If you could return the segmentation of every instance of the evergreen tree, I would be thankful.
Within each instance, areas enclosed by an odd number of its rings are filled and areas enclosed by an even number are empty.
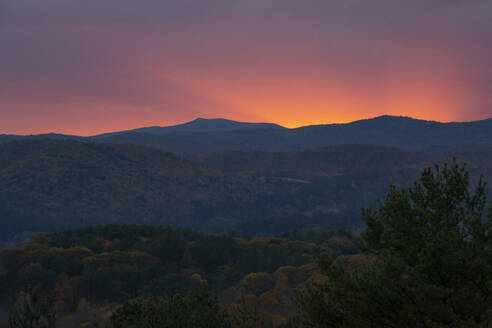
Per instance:
[[[18,301],[9,313],[8,326],[10,328],[55,328],[56,324],[56,315],[54,311],[52,311],[50,306],[47,301],[42,300],[38,289],[35,289],[31,292],[21,292]]]
[[[399,189],[392,185],[385,201],[379,203],[376,209],[366,209],[364,214],[367,227],[363,237],[366,250],[373,254],[361,268],[352,271],[336,264],[326,253],[317,260],[328,279],[323,284],[310,283],[306,289],[298,294],[297,301],[301,314],[299,318],[300,326],[309,327],[492,327],[492,211],[485,215],[486,199],[485,184],[481,178],[473,193],[469,187],[469,176],[464,166],[454,165],[424,170],[419,181],[410,189]]]
[[[217,297],[207,292],[197,292],[189,294],[175,294],[163,297],[151,299],[137,298],[126,303],[117,309],[111,319],[114,328],[223,328],[232,328],[231,321],[227,313],[220,305]]]

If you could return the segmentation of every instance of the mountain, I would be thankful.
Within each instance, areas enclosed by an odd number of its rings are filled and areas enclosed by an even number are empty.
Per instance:
[[[316,229],[323,230],[341,228],[356,229],[361,226],[360,208],[371,205],[386,193],[390,184],[406,185],[415,179],[422,168],[438,162],[449,161],[454,157],[467,162],[475,179],[481,172],[492,182],[492,147],[478,147],[417,153],[390,147],[369,145],[340,145],[305,151],[275,152],[244,151],[179,155],[150,148],[127,145],[104,145],[94,143],[51,139],[32,140],[26,139],[0,144],[0,239],[8,239],[27,231],[55,231],[96,224],[119,223],[136,223],[191,228],[207,232],[219,233],[234,230],[241,233],[280,234],[286,231]]]
[[[165,134],[143,133],[136,131],[97,138],[97,142],[106,143],[128,143],[162,149],[177,152],[214,152],[232,150],[287,151],[312,149],[330,145],[357,144],[374,144],[400,148],[415,151],[424,151],[462,146],[492,146],[492,119],[480,121],[459,123],[443,123],[419,120],[405,117],[382,116],[373,119],[363,120],[345,124],[316,125],[292,129],[280,129],[238,130],[201,132],[191,131],[178,131]]]
[[[101,138],[129,133],[139,133],[161,135],[176,132],[213,132],[236,131],[267,129],[286,129],[278,124],[264,123],[253,123],[241,122],[219,118],[211,119],[198,118],[194,120],[183,124],[163,127],[157,126],[140,128],[131,130],[104,134],[95,136],[95,138]]]
[[[470,146],[492,146],[492,119],[470,122],[443,123],[419,120],[406,117],[383,116],[344,124],[315,125],[292,129],[288,129],[274,124],[262,123],[244,123],[221,119],[199,119],[180,125],[165,127],[150,127],[104,134],[92,137],[82,137],[62,135],[14,136],[0,136],[0,142],[18,139],[67,139],[108,144],[130,144],[155,148],[178,153],[210,153],[224,151],[260,151],[279,152],[308,150],[331,145],[370,144],[394,147],[414,151],[423,151]]]
[[[0,143],[2,142],[6,142],[16,140],[30,139],[35,140],[45,139],[64,140],[90,141],[90,139],[86,137],[75,136],[73,135],[68,135],[52,133],[46,133],[48,134],[28,135],[23,136],[21,135],[14,135],[0,134]]]

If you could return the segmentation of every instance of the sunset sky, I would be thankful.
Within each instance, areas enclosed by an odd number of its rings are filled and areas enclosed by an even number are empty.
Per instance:
[[[177,124],[199,117],[222,117],[236,120],[273,122],[289,127],[313,124],[345,122],[387,114],[442,121],[469,121],[492,117],[492,0],[123,0],[0,0],[0,133],[24,134],[54,132],[87,135],[146,126]]]

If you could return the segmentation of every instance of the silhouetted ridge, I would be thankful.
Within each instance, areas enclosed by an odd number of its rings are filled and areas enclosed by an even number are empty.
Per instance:
[[[251,123],[241,122],[220,118],[212,119],[198,118],[194,120],[183,124],[162,127],[158,126],[140,128],[127,131],[117,132],[95,136],[98,138],[125,133],[144,133],[161,135],[176,132],[210,132],[235,131],[265,129],[282,129],[284,128],[276,124],[266,123]]]
[[[0,142],[26,138],[42,138],[73,139],[81,141],[92,141],[100,143],[131,144],[156,148],[174,152],[197,152],[202,153],[232,150],[241,151],[292,151],[313,149],[330,145],[370,144],[422,151],[468,146],[492,146],[492,119],[472,122],[461,122],[443,123],[410,118],[385,115],[371,119],[361,120],[345,124],[314,125],[293,129],[284,128],[274,124],[264,123],[245,123],[222,119],[207,119],[199,118],[184,124],[167,127],[151,127],[106,134],[88,138],[58,135],[22,136],[0,136]]]

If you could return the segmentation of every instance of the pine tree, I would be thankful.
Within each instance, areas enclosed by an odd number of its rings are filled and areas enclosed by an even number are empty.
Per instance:
[[[364,214],[367,227],[363,237],[365,247],[374,259],[354,272],[334,263],[326,253],[317,260],[328,279],[322,284],[310,283],[306,290],[298,294],[297,301],[302,314],[299,319],[302,327],[485,327],[492,326],[492,210],[485,216],[486,200],[485,183],[480,179],[475,190],[471,192],[469,186],[470,177],[465,167],[455,164],[424,170],[419,181],[410,189],[399,189],[392,185],[385,201],[379,203],[376,209],[366,209]]]
[[[9,313],[8,326],[10,328],[55,328],[56,324],[56,313],[52,311],[50,305],[45,300],[41,299],[39,289],[35,289],[30,292],[21,292],[18,301]]]

